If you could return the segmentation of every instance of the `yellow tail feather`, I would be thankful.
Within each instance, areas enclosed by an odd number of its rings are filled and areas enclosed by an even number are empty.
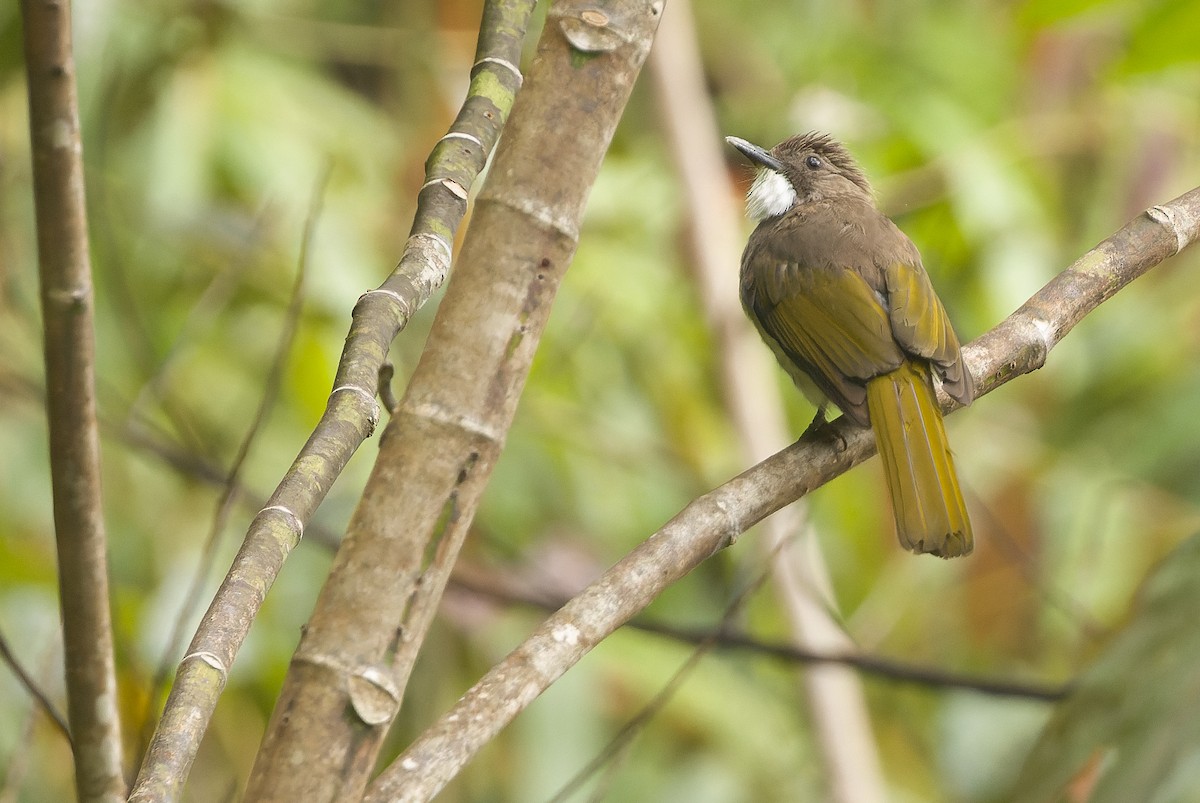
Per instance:
[[[973,548],[973,535],[951,456],[940,409],[937,403],[928,366],[906,362],[895,370],[871,380],[867,385],[867,405],[893,508],[899,540],[905,548],[918,553],[926,552],[945,558],[969,554]]]

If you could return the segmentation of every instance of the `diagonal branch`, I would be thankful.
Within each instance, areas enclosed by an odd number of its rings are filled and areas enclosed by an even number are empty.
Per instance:
[[[517,64],[533,2],[529,0],[490,0],[485,9],[468,95],[449,133],[437,142],[426,164],[426,181],[420,191],[415,219],[401,261],[380,287],[363,295],[358,301],[326,409],[314,431],[265,506],[251,523],[243,544],[200,625],[176,673],[176,679],[130,798],[135,801],[178,799],[233,662],[266,595],[311,516],[360,444],[372,433],[378,417],[376,394],[378,374],[392,340],[445,279],[449,268],[453,238],[466,210],[468,190],[481,170],[502,129],[521,79]]]
[[[421,800],[430,798],[527,705],[602,640],[644,608],[666,588],[716,552],[728,546],[754,524],[868,458],[875,449],[869,430],[850,425],[843,416],[832,424],[838,437],[804,438],[696,500],[552,616],[460,698],[457,704],[411,745],[372,785],[367,799],[375,803],[395,798]],[[999,325],[964,348],[964,356],[976,380],[977,395],[988,393],[1014,378],[1040,368],[1051,350],[1083,317],[1136,278],[1200,238],[1200,191],[1199,187],[1166,204],[1149,209],[1077,260]]]
[[[59,711],[35,678],[30,674],[18,660],[9,645],[6,637],[0,632],[0,663],[7,664],[19,682],[23,686],[43,712],[65,737],[69,744],[72,740],[70,729],[66,720]]]
[[[619,758],[627,754],[635,738],[642,733],[653,719],[660,715],[667,705],[710,652],[716,648],[722,635],[731,627],[735,618],[742,613],[751,597],[766,583],[773,570],[769,558],[768,567],[736,594],[727,605],[715,629],[693,642],[695,649],[647,703],[622,725],[600,752],[571,778],[551,799],[550,803],[566,803],[594,775],[606,767],[614,768]],[[592,799],[600,799],[603,789],[598,795],[594,794]]]
[[[382,437],[377,460],[293,660],[247,786],[246,798],[262,801],[358,799],[369,778],[387,730],[397,713],[413,666],[506,437],[556,293],[574,255],[587,198],[651,42],[662,7],[661,0],[559,0],[550,6],[535,57],[473,214],[471,226],[418,365]]]
[[[308,275],[311,249],[331,169],[327,162],[318,177],[303,230],[291,294],[269,367],[263,381],[263,392],[247,432],[243,436],[223,480],[207,537],[201,549],[196,569],[167,637],[159,663],[151,682],[148,699],[151,707],[156,706],[165,687],[171,662],[178,654],[187,623],[193,616],[218,555],[222,535],[243,490],[241,479],[247,459],[278,398],[286,365],[294,343],[304,305],[306,279]],[[152,734],[152,721],[148,715],[143,725],[143,750]]]
[[[47,391],[46,398],[69,720],[75,761],[75,785],[79,801],[115,800],[123,795],[122,752],[108,587],[106,541],[102,511],[99,441],[95,398],[93,300],[84,186],[84,173],[73,58],[70,4],[45,0],[23,0],[21,7],[27,75]]]

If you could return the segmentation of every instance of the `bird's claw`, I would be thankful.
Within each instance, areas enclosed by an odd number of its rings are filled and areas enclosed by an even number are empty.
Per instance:
[[[848,447],[848,443],[839,428],[833,427],[826,417],[826,406],[821,404],[812,420],[801,435],[799,439],[819,439],[828,438],[835,439],[838,443],[838,451],[843,451]]]

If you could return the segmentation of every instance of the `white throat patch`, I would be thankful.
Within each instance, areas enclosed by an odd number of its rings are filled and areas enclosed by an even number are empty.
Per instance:
[[[761,168],[747,194],[746,209],[748,217],[756,222],[783,214],[791,208],[796,201],[796,194],[789,181],[782,174],[767,168]]]

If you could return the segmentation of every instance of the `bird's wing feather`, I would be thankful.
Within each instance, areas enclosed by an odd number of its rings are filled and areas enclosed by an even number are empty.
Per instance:
[[[748,274],[743,284],[743,301],[777,350],[803,370],[840,409],[861,423],[867,424],[865,384],[867,379],[897,367],[903,360],[903,354],[892,336],[887,314],[870,286],[856,272],[843,268],[808,269],[793,263],[779,263],[772,270],[785,275],[767,275],[765,283],[787,288],[785,292],[770,292],[756,276],[761,270]]]
[[[888,303],[888,313],[894,338],[907,353],[928,360],[935,365],[943,380],[943,386],[950,396],[963,404],[969,404],[974,396],[973,381],[963,362],[960,344],[943,306],[917,256],[916,261],[893,261],[883,266],[884,293]]]
[[[899,367],[906,355],[930,361],[935,366],[949,395],[966,405],[974,396],[972,380],[962,361],[959,341],[911,240],[865,198],[854,208],[847,210],[846,204],[817,203],[759,228],[744,254],[742,277],[742,302],[791,374],[784,357],[809,376],[838,407],[861,423],[867,423],[865,381]]]

